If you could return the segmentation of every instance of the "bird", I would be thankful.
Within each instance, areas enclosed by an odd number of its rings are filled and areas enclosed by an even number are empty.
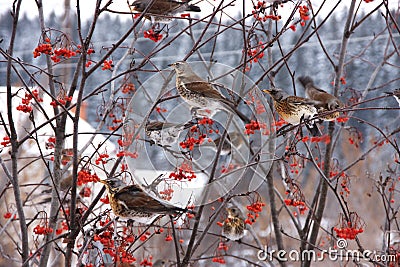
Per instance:
[[[385,92],[385,93],[394,97],[398,103],[400,107],[400,88],[399,88],[397,89],[396,89],[392,92]]]
[[[287,122],[292,125],[299,125],[302,121],[312,119],[312,121],[305,121],[305,125],[313,136],[320,136],[321,134],[319,130],[315,120],[313,118],[317,113],[316,107],[314,106],[316,102],[312,100],[306,98],[295,96],[290,95],[282,89],[278,88],[274,88],[262,90],[267,93],[272,97],[275,109],[283,120]]]
[[[239,150],[243,145],[245,141],[244,138],[241,133],[235,132],[231,132],[226,135],[226,137],[223,142],[221,150],[220,155],[228,155],[232,153],[232,149],[234,149]],[[217,151],[218,148],[222,138],[222,135],[211,142],[207,142],[202,145],[204,147],[209,147],[216,151]]]
[[[166,202],[155,199],[146,193],[137,185],[127,185],[121,180],[115,177],[114,177],[103,180],[100,180],[107,188],[110,205],[115,215],[119,217],[128,218],[140,223],[151,224],[155,218],[161,215],[174,215],[188,212],[193,213],[193,211],[183,208],[175,206]]]
[[[302,84],[305,89],[307,98],[308,98],[317,102],[316,105],[318,113],[323,113],[328,112],[328,114],[320,116],[319,118],[325,121],[333,121],[340,116],[338,111],[333,112],[329,112],[345,106],[338,98],[315,86],[313,81],[311,77],[307,76],[298,77],[298,81]]]
[[[172,17],[180,13],[188,11],[189,12],[201,12],[201,8],[197,6],[189,3],[192,0],[185,1],[163,0],[135,0],[131,5],[134,11],[142,13],[146,8],[150,4],[151,4],[146,13],[145,17],[153,22],[168,23],[172,21]]]
[[[223,226],[222,235],[229,239],[234,241],[236,240],[240,240],[245,234],[245,224],[244,220],[241,215],[240,210],[236,207],[227,207],[226,210],[228,214],[227,217],[223,223]]]
[[[237,114],[244,123],[249,123],[250,119],[248,118],[236,108],[235,103],[225,97],[216,89],[215,89],[211,83],[204,80],[195,73],[187,62],[183,61],[178,61],[169,65],[175,70],[176,76],[176,87],[179,94],[184,101],[194,108],[200,109],[221,110]]]
[[[181,132],[185,129],[188,129],[195,124],[190,122],[178,124],[168,122],[154,121],[151,122],[147,122],[145,128],[145,133],[155,144],[163,146],[169,146],[174,143],[176,143],[178,139]]]

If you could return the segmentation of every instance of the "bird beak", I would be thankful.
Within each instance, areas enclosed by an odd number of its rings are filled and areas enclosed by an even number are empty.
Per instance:
[[[175,64],[176,63],[172,63],[167,65],[169,67],[173,67]]]
[[[266,93],[271,94],[271,90],[267,89],[263,89],[265,90],[261,90]]]
[[[98,182],[105,184],[107,184],[106,180],[101,180]]]

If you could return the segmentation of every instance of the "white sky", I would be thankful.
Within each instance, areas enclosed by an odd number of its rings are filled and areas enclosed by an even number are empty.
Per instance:
[[[43,0],[43,5],[45,14],[48,14],[54,10],[58,16],[63,13],[64,0]],[[96,1],[97,0],[81,0],[80,2],[83,19],[91,19]],[[23,0],[21,10],[31,18],[37,16],[37,8],[34,0]],[[211,4],[216,5],[220,4],[218,0],[205,0],[198,5],[202,8],[202,15],[205,15],[212,11]],[[110,7],[110,9],[121,11],[130,11],[126,0],[114,0]],[[241,5],[242,1],[245,1],[249,3],[246,13],[249,14],[252,8],[252,1],[250,0],[236,0],[237,5],[225,10],[234,14],[241,10]],[[0,0],[0,14],[10,11],[14,0]],[[376,0],[373,2],[368,4],[363,1],[362,6],[366,12],[367,11],[372,9],[382,1],[380,0]],[[326,8],[324,10],[320,15],[326,15],[336,1],[332,0],[327,0]],[[344,0],[340,5],[340,10],[349,6],[350,0]],[[391,8],[395,8],[398,6],[399,0],[389,0]],[[317,9],[322,1],[323,0],[312,0],[313,8]],[[76,0],[71,0],[71,6],[74,12],[76,8]],[[290,2],[289,2],[284,5],[289,9],[294,5]],[[120,15],[121,19],[130,19],[129,15]],[[278,12],[285,18],[284,11]],[[192,0],[192,3],[196,3],[198,0]],[[133,0],[129,0],[131,3]],[[253,0],[256,2],[259,0]],[[227,3],[230,1],[224,1]]]

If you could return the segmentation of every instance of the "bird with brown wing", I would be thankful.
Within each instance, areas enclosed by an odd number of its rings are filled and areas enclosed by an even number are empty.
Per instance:
[[[169,23],[172,19],[172,17],[184,12],[201,12],[201,8],[195,5],[190,4],[191,0],[185,1],[163,0],[136,0],[130,5],[133,7],[133,11],[139,12],[141,13],[145,11],[148,6],[149,6],[145,15],[145,17],[153,22]]]
[[[109,178],[105,180],[100,180],[107,188],[110,205],[115,215],[121,217],[128,218],[141,223],[151,224],[155,218],[161,215],[174,215],[192,211],[185,208],[178,207],[163,201],[155,199],[146,193],[137,185],[127,185],[121,180],[117,178]]]
[[[198,76],[187,62],[183,61],[179,61],[169,65],[174,68],[176,75],[176,87],[179,94],[183,100],[191,106],[199,109],[222,110],[238,115],[241,120],[245,123],[249,123],[251,120],[238,110],[235,103],[224,96],[209,82]]]
[[[316,105],[318,113],[328,113],[319,117],[325,121],[333,121],[340,116],[339,111],[334,111],[345,106],[338,98],[315,86],[313,81],[311,77],[307,76],[302,76],[297,78],[301,84],[302,84],[306,91],[306,95],[308,98],[317,102]]]
[[[281,89],[279,88],[273,88],[262,91],[268,93],[272,97],[275,109],[281,118],[287,122],[292,125],[298,125],[303,122],[304,122],[307,128],[313,136],[320,136],[321,134],[319,130],[315,120],[312,118],[317,114],[317,110],[315,106],[314,106],[316,102],[312,100],[306,98],[295,96],[290,95]]]

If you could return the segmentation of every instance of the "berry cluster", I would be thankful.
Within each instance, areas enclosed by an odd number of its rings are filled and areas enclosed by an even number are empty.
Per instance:
[[[265,124],[261,124],[257,121],[253,120],[251,120],[251,122],[245,125],[245,129],[244,133],[248,135],[253,134],[254,134],[256,130],[265,129],[266,129],[266,125]]]
[[[153,256],[149,256],[149,257],[143,259],[139,264],[141,266],[153,266],[152,257]]]
[[[305,26],[305,21],[309,20],[310,19],[309,14],[309,8],[305,5],[301,6],[301,5],[298,7],[301,21],[300,24],[301,26]]]
[[[185,163],[184,163],[174,172],[170,173],[169,178],[172,178],[179,181],[186,180],[190,181],[195,178],[196,178],[196,174],[194,172],[192,168],[189,164]]]
[[[156,42],[160,41],[163,37],[163,36],[160,32],[156,32],[152,29],[145,31],[144,32],[144,38],[147,38],[155,42]]]
[[[111,60],[104,60],[103,65],[101,69],[104,70],[111,70],[113,65],[113,61]]]
[[[265,1],[258,1],[256,6],[254,6],[254,10],[252,12],[253,16],[257,21],[261,21],[264,22],[268,20],[269,19],[276,21],[281,19],[281,16],[279,15],[265,15],[265,10],[268,6],[267,2]]]
[[[331,140],[330,136],[326,134],[327,135],[318,136],[314,136],[310,138],[309,136],[305,136],[300,140],[303,142],[307,142],[309,139],[311,142],[312,143],[317,143],[322,142],[326,144],[328,144],[332,141]]]
[[[127,83],[123,84],[121,91],[124,94],[128,94],[135,91],[135,85],[132,83]]]
[[[113,258],[113,260],[118,266],[128,264],[132,264],[137,260],[126,248],[129,244],[135,241],[135,237],[131,233],[127,233],[128,228],[124,227],[122,233],[121,231],[122,236],[117,236],[121,238],[120,242],[116,242],[115,236],[113,236],[114,228],[111,224],[106,228],[104,232],[94,235],[93,240],[96,242],[100,242],[103,246],[103,252]],[[104,227],[105,226],[110,223],[110,219],[100,220],[100,226]],[[97,247],[96,245],[93,246]]]
[[[266,204],[260,201],[255,201],[257,202],[251,203],[251,204],[246,206],[247,210],[251,212],[248,212],[247,214],[247,218],[245,221],[245,223],[251,225],[256,222],[257,218],[259,217],[259,213],[263,211],[262,210],[265,205]]]
[[[50,136],[52,137],[49,137],[46,143],[46,149],[53,149],[55,146],[56,138],[54,136]]]
[[[336,121],[339,123],[346,123],[349,119],[350,118],[343,116],[345,117],[340,117],[336,118]]]
[[[100,201],[105,204],[109,204],[110,202],[107,194],[105,198],[101,198]]]
[[[61,227],[57,229],[56,230],[56,235],[60,235],[62,232],[70,230],[69,229],[68,225],[67,223],[63,221],[61,224]]]
[[[12,217],[12,213],[11,212],[7,212],[2,216],[6,219],[10,219]],[[15,213],[13,220],[14,219],[18,218],[17,217]]]
[[[299,174],[299,172],[303,167],[304,169],[304,164],[299,163],[295,157],[293,157],[293,163],[291,163],[289,164],[290,170],[290,172],[295,174]]]
[[[61,97],[59,97],[58,96],[57,101],[55,100],[51,101],[50,104],[51,106],[55,107],[59,105],[59,104],[64,105],[68,102],[71,102],[73,98],[74,97],[65,95]]]
[[[159,114],[167,112],[168,110],[164,108],[162,108],[158,106],[155,108],[155,109],[158,114],[159,112]]]
[[[0,145],[4,146],[4,147],[8,145],[9,143],[10,145],[10,137],[6,136],[2,138],[4,139],[2,140],[4,141],[0,142]]]
[[[98,165],[101,163],[102,164],[106,164],[107,162],[106,158],[107,160],[109,157],[110,156],[106,153],[102,153],[104,154],[100,154],[98,158],[95,160],[95,164]]]
[[[120,151],[115,155],[118,157],[125,157],[123,156],[134,158],[134,159],[138,158],[139,154],[136,152],[124,151]]]
[[[42,55],[43,54],[50,55],[53,62],[56,63],[60,62],[62,58],[67,59],[73,57],[82,52],[81,49],[82,49],[81,45],[78,45],[76,49],[72,49],[72,47],[69,48],[65,47],[55,48],[51,45],[50,41],[51,42],[49,38],[46,38],[44,42],[45,43],[40,44],[34,49],[33,54],[34,58],[36,58]],[[89,55],[95,52],[92,48],[91,48],[87,50],[87,54]],[[90,61],[85,65],[87,66]]]
[[[166,200],[168,201],[172,199],[172,194],[173,196],[174,190],[171,188],[166,188],[165,190],[159,191],[159,193],[162,199]]]
[[[178,144],[184,149],[188,148],[189,150],[193,150],[195,145],[199,145],[202,144],[207,136],[204,134],[203,134],[198,137],[199,138],[193,137],[189,137],[183,141]]]
[[[212,126],[214,124],[214,120],[213,119],[206,117],[201,118],[203,119],[198,120],[198,124],[201,125],[208,125]]]
[[[223,264],[224,264],[226,263],[223,257],[224,256],[217,256],[212,258],[212,262]]]
[[[16,107],[17,110],[26,113],[30,113],[33,109],[31,105],[30,106],[30,101],[34,98],[39,102],[43,102],[43,100],[44,99],[40,98],[39,93],[37,89],[33,89],[31,93],[26,92],[24,98],[22,98],[21,103],[21,104]]]
[[[47,43],[43,44],[39,44],[34,50],[33,54],[34,58],[39,57],[43,52],[43,54],[52,55],[52,48],[51,44]]]
[[[290,206],[297,207],[301,215],[303,215],[307,209],[305,202],[305,198],[303,194],[300,189],[299,185],[294,181],[292,180],[288,180],[290,181],[287,181],[289,187],[285,193],[289,196],[288,199],[285,199],[284,202],[287,206]],[[295,211],[294,213],[295,217],[297,214]]]
[[[43,226],[42,226],[38,224],[34,227],[33,232],[38,235],[44,235],[51,234],[53,231],[53,229],[46,226],[48,225],[46,224]]]
[[[292,199],[286,199],[285,198],[284,203],[288,206],[298,207],[299,210],[302,215],[304,214],[307,209],[305,202],[303,201]]]
[[[91,175],[91,171],[86,169],[83,169],[78,172],[77,183],[77,185],[80,186],[84,184],[86,184],[90,182],[97,182],[100,180],[96,173],[92,174]]]
[[[68,59],[74,56],[76,56],[77,53],[74,51],[70,50],[66,48],[58,48],[53,50],[53,55],[51,56],[51,60],[55,63],[57,63],[61,61],[61,57],[62,58]]]
[[[338,238],[348,239],[351,240],[355,239],[358,234],[363,232],[364,231],[363,227],[364,223],[361,220],[357,213],[353,212],[351,212],[349,216],[349,220],[348,222],[343,214],[341,214],[339,225],[339,227],[334,227],[333,230],[335,231]]]
[[[264,47],[263,42],[259,41],[257,46],[254,48],[253,49],[249,48],[247,52],[248,56],[251,58],[249,62],[251,63],[255,62],[254,63],[258,62],[258,60],[264,57],[264,51],[263,53]]]

